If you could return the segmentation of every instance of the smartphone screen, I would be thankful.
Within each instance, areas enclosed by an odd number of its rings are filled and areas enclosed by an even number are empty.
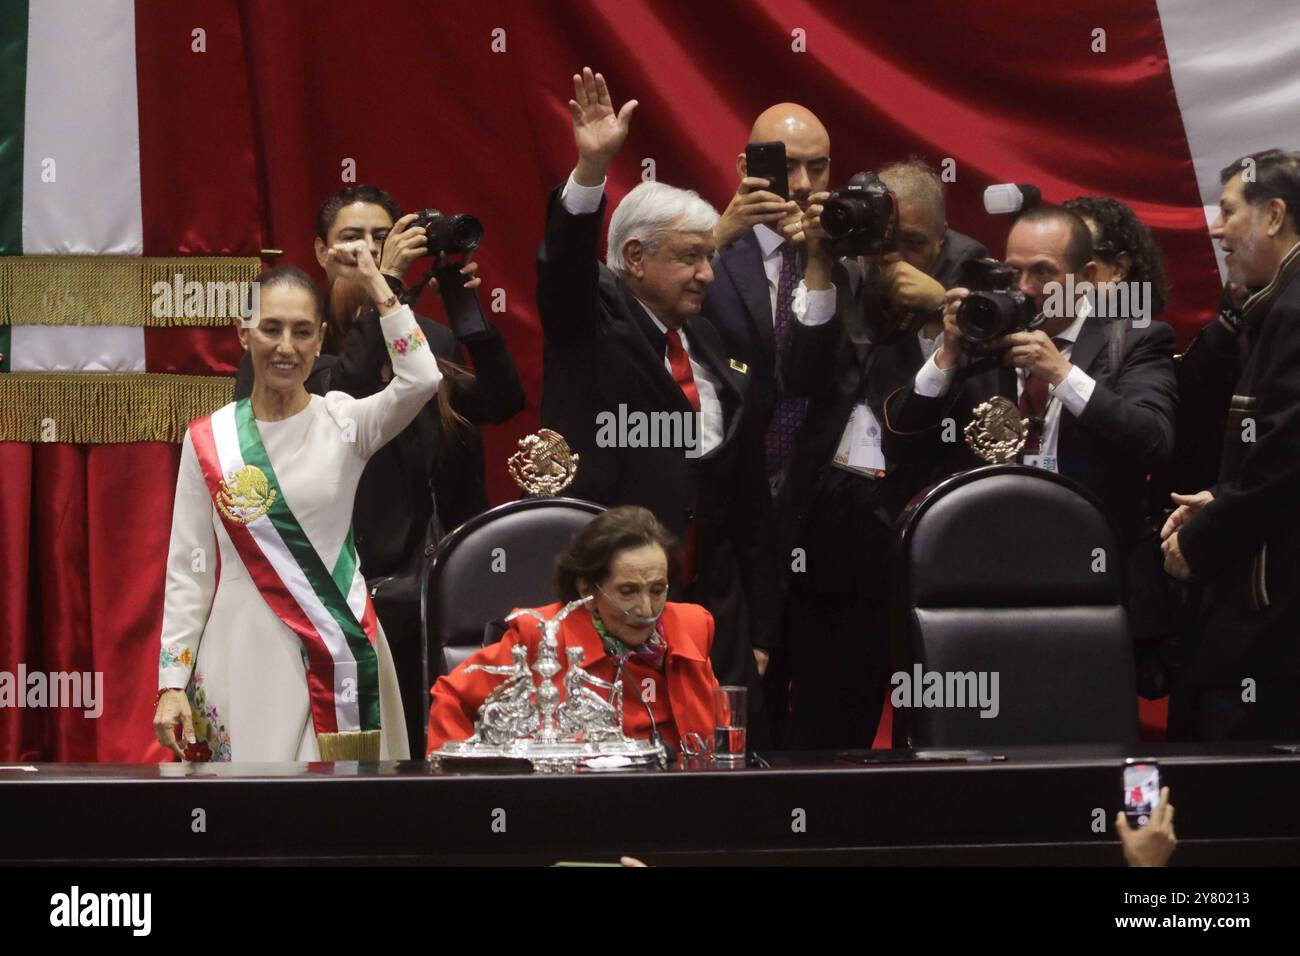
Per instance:
[[[746,176],[768,179],[770,183],[768,190],[778,195],[784,200],[789,200],[786,151],[784,143],[780,141],[749,143],[746,147]]]
[[[1129,824],[1139,828],[1147,825],[1159,802],[1160,788],[1159,768],[1154,761],[1127,761],[1123,771],[1124,807]]]

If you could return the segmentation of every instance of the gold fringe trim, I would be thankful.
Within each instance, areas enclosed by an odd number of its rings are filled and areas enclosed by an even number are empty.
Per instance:
[[[247,308],[247,290],[262,270],[260,260],[254,257],[187,257],[157,258],[70,255],[64,256],[0,256],[0,325],[121,326],[142,327],[219,326],[232,324]],[[201,284],[187,295],[185,286],[193,281]]]
[[[380,757],[381,730],[357,732],[316,733],[321,761],[378,761]]]
[[[147,441],[180,443],[190,421],[205,416],[233,400],[233,378],[228,376],[204,376],[142,373],[0,373],[0,441],[31,443],[51,442],[97,444],[125,443]]]

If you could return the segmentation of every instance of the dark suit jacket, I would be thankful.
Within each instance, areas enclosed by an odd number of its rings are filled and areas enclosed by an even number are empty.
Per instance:
[[[766,431],[777,399],[778,361],[775,352],[774,325],[768,280],[763,265],[761,248],[755,230],[750,229],[734,242],[717,251],[713,261],[715,280],[708,290],[703,309],[716,326],[731,355],[747,363],[753,378],[752,390],[756,407],[755,416],[760,430]],[[948,288],[956,285],[962,263],[973,258],[982,258],[987,254],[983,246],[964,234],[949,229],[930,273]]]
[[[1222,438],[1235,385],[1242,369],[1239,340],[1216,318],[1202,328],[1177,363],[1177,369],[1180,399],[1176,424],[1176,441],[1168,490],[1183,492],[1199,491],[1213,485],[1219,473]],[[1169,502],[1167,496],[1161,495],[1162,508]]]
[[[1082,416],[1078,419],[1062,408],[1057,452],[1059,471],[1097,494],[1126,552],[1137,542],[1146,521],[1146,475],[1167,462],[1172,451],[1177,390],[1172,357],[1176,338],[1170,325],[1156,321],[1144,328],[1127,328],[1117,375],[1111,373],[1107,332],[1101,320],[1089,318],[1083,324],[1069,360],[1096,380],[1096,387]],[[1017,401],[1016,372],[1000,366],[956,382],[946,395],[931,399],[916,394],[912,380],[886,399],[885,451],[892,457],[928,456],[938,463],[938,473],[948,474],[986,464],[968,449],[961,435],[976,406],[996,394]],[[956,441],[942,442],[942,419],[951,416],[956,422]]]
[[[837,264],[833,277],[837,293],[836,314],[831,321],[817,328],[794,323],[782,365],[784,382],[793,393],[810,399],[808,413],[797,438],[789,474],[777,503],[779,533],[792,547],[804,526],[818,486],[827,470],[856,403],[865,400],[882,423],[884,399],[911,379],[923,361],[914,326],[886,341],[879,341],[881,302],[854,258]],[[890,525],[909,499],[930,481],[934,463],[914,456],[890,465],[886,477],[874,485],[881,521]],[[950,230],[929,273],[949,289],[957,283],[964,262],[985,257],[986,249],[974,239]]]
[[[752,377],[751,396],[756,426],[765,432],[777,399],[777,371],[771,298],[760,246],[755,230],[750,228],[739,239],[717,251],[712,264],[716,280],[708,288],[703,310],[715,325],[730,355],[747,364]]]
[[[1296,504],[1300,491],[1300,253],[1290,263],[1295,272],[1278,284],[1271,303],[1261,315],[1246,304],[1241,334],[1248,337],[1249,353],[1232,397],[1214,500],[1192,518],[1179,532],[1180,547],[1195,578],[1205,584],[1203,635],[1191,677],[1198,686],[1229,685],[1238,688],[1244,676],[1262,682],[1300,677],[1300,511]]]
[[[452,408],[470,422],[448,433],[441,424],[436,398],[427,403],[411,424],[371,457],[362,475],[355,500],[354,525],[361,566],[367,578],[407,574],[416,570],[432,520],[434,539],[486,509],[482,440],[477,425],[503,422],[523,408],[524,391],[498,329],[492,328],[463,340],[474,363],[474,375],[452,374],[444,381]],[[309,392],[322,395],[333,389],[361,398],[383,389],[390,365],[376,310],[366,309],[353,324],[338,356],[321,355],[306,384]],[[437,357],[464,365],[463,351],[449,328],[423,316],[416,320]],[[252,394],[252,368],[245,353],[236,380],[236,399]]]
[[[596,444],[601,414],[671,412],[689,415],[692,408],[664,364],[665,340],[626,284],[597,261],[597,246],[604,207],[595,213],[574,216],[562,208],[559,188],[551,196],[546,233],[537,261],[539,311],[544,333],[543,424],[561,433],[580,457],[575,480],[566,493],[610,505],[636,504],[648,508],[675,534],[682,536],[693,516],[697,524],[695,581],[686,593],[714,613],[718,628],[712,656],[720,680],[740,682],[753,663],[750,646],[769,646],[764,617],[750,617],[756,596],[762,593],[760,559],[771,506],[763,468],[761,439],[745,409],[750,376],[737,370],[712,324],[703,316],[691,319],[684,329],[693,359],[713,372],[724,414],[724,436],[721,445],[704,458],[687,458],[682,448],[602,447]]]

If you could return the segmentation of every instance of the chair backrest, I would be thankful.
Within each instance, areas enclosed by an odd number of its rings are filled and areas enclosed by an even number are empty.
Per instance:
[[[421,615],[424,631],[423,667],[424,713],[428,712],[430,688],[435,677],[449,672],[483,645],[485,626],[514,608],[545,605],[554,602],[554,559],[583,527],[606,508],[590,501],[566,498],[537,498],[510,502],[491,509],[466,522],[442,540],[429,563],[421,591]]]
[[[1109,522],[1088,490],[1057,474],[1016,464],[975,469],[946,479],[916,499],[900,519],[895,560],[895,677],[889,692],[910,706],[895,710],[895,746],[970,747],[1022,744],[1136,743],[1138,730],[1135,667],[1125,602],[1125,560]],[[940,706],[927,706],[927,688]]]

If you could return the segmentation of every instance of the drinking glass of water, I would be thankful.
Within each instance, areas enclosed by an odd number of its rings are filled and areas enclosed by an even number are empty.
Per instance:
[[[716,760],[722,761],[743,762],[746,756],[747,687],[724,685],[714,688],[713,695],[714,717],[714,740],[713,753]]]

